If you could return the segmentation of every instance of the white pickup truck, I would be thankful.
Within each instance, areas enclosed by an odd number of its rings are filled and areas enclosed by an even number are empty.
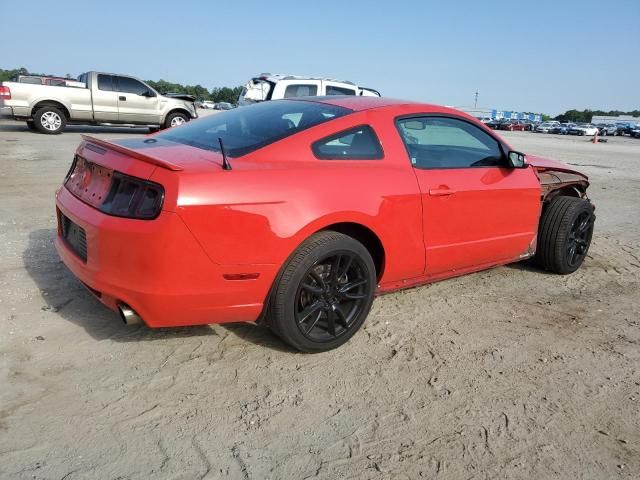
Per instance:
[[[146,126],[152,131],[179,125],[197,117],[195,98],[188,95],[162,95],[141,80],[128,76],[90,71],[77,78],[83,87],[71,86],[59,86],[13,82],[0,82],[0,116],[26,121],[31,130],[47,134],[61,133],[68,124],[127,126]]]
[[[250,79],[243,88],[238,100],[238,105],[245,105],[258,102],[295,97],[314,96],[346,95],[361,96],[372,96],[381,97],[380,93],[372,88],[360,87],[349,81],[341,81],[330,79],[280,74],[263,73],[258,76]]]

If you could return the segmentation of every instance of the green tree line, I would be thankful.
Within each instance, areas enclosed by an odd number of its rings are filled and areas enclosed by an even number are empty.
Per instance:
[[[169,82],[160,78],[158,81],[146,80],[148,84],[161,93],[180,93],[192,95],[201,101],[226,102],[235,104],[242,90],[241,86],[231,88],[229,87],[216,87],[210,90],[200,85],[185,85]],[[0,69],[0,81],[8,81],[18,75],[36,75],[61,76],[48,74],[29,72],[25,67],[15,69]],[[70,78],[69,73],[65,77]]]

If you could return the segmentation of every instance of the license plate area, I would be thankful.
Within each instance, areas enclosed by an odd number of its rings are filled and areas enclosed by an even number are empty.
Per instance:
[[[71,170],[65,182],[65,187],[76,197],[94,207],[99,208],[107,197],[112,183],[113,170],[108,168],[88,161],[77,155]]]
[[[75,254],[86,263],[87,259],[87,250],[86,233],[84,229],[72,221],[62,213],[60,213],[59,218],[62,236],[66,243]]]

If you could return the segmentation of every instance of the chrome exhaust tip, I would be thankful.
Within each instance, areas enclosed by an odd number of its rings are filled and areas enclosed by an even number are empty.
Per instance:
[[[118,307],[120,314],[122,320],[125,325],[134,325],[141,324],[144,322],[139,315],[132,309],[128,305],[124,304],[118,304]]]

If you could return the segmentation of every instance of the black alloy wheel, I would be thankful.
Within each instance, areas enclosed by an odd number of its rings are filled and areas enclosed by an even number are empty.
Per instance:
[[[374,287],[365,273],[366,269],[363,260],[354,253],[349,251],[335,252],[315,263],[307,272],[299,286],[295,302],[295,316],[298,327],[303,335],[313,342],[324,342],[331,341],[345,334],[355,325],[359,313],[367,303]]]
[[[589,247],[594,227],[595,217],[592,212],[586,211],[582,211],[575,220],[570,230],[567,242],[567,263],[570,268],[578,268],[583,261]]]
[[[376,268],[369,250],[354,238],[335,231],[322,231],[313,235],[301,244],[291,255],[275,282],[270,296],[266,321],[273,331],[287,343],[300,351],[311,353],[327,351],[343,345],[357,332],[364,322],[371,308],[377,283]]]

